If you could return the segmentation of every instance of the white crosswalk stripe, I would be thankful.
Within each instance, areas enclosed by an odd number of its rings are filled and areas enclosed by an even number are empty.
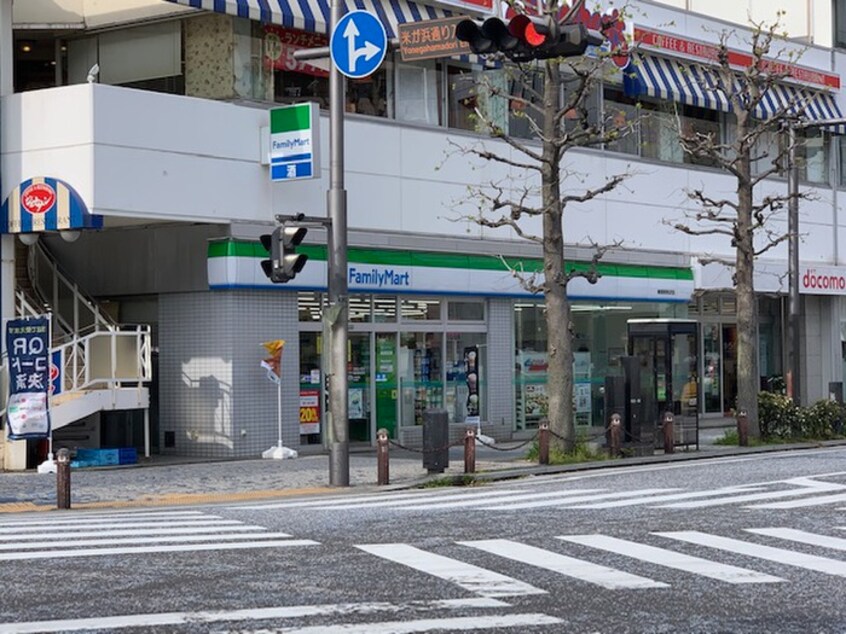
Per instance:
[[[653,534],[671,539],[716,549],[735,554],[744,555],[804,569],[841,577],[846,577],[846,562],[827,558],[749,542],[695,531],[677,531],[673,532],[658,532]]]
[[[783,577],[737,564],[736,554],[833,576],[846,577],[846,562],[817,554],[813,555],[755,542],[695,531],[650,532],[638,541],[598,533],[555,536],[565,553],[554,546],[543,548],[508,539],[457,540],[456,544],[494,555],[509,562],[482,567],[464,560],[473,556],[461,554],[456,558],[402,543],[355,545],[359,550],[449,582],[483,597],[496,598],[557,592],[558,588],[539,586],[530,568],[537,568],[616,591],[670,588],[681,576],[668,577],[662,568],[682,572],[694,579],[699,578],[735,585],[788,583],[792,581],[789,575]],[[743,528],[746,534],[846,552],[846,539],[787,528]],[[652,544],[657,539],[666,539],[712,548],[716,553],[714,558],[698,556]],[[642,576],[643,570],[626,570],[625,559],[657,566],[657,575]],[[572,551],[568,545],[609,553],[614,556],[614,567],[608,565],[603,555]],[[531,585],[522,579],[534,580]]]
[[[283,532],[272,532],[262,526],[246,524],[238,520],[225,519],[217,515],[191,511],[150,513],[66,514],[2,522],[0,533],[0,562],[13,561],[132,554],[167,553],[268,548],[279,548],[319,545],[311,540],[298,540]]]
[[[492,504],[502,505],[515,500],[528,500],[554,497],[564,499],[581,494],[598,492],[603,489],[583,489],[564,492],[522,493],[517,494],[508,490],[476,492],[459,497],[454,495],[447,497],[442,496],[425,502],[425,509],[466,508],[476,506],[485,506],[486,510],[494,507],[486,506]],[[366,504],[344,505],[334,506],[333,509],[372,508],[389,507],[419,509],[421,499],[396,501],[390,500]]]
[[[556,497],[549,499],[524,502],[515,501],[507,505],[497,505],[484,507],[488,510],[519,510],[553,506],[560,507],[569,507],[574,506],[578,503],[621,498],[628,498],[640,496],[651,496],[655,494],[675,491],[679,489],[655,488],[657,489],[645,489],[633,491],[619,491],[608,493],[571,497],[561,493]],[[523,496],[523,499],[531,499],[531,496]]]
[[[516,561],[548,570],[610,589],[639,589],[669,587],[667,584],[643,577],[535,547],[504,539],[483,540],[459,542],[460,544],[472,547]]]
[[[529,584],[477,566],[425,551],[406,544],[370,544],[355,546],[359,549],[382,558],[449,581],[467,590],[486,597],[501,597],[542,594],[547,592]]]
[[[688,509],[703,508],[731,504],[743,504],[751,502],[809,495],[834,491],[846,491],[846,485],[839,484],[806,478],[795,478],[783,482],[798,487],[794,489],[737,495],[708,500],[701,500],[658,505],[662,508]]]
[[[622,555],[643,561],[700,575],[733,584],[784,582],[785,579],[738,567],[655,547],[604,535],[581,535],[559,536],[558,539]]]
[[[45,621],[0,622],[0,632],[7,634],[26,634],[91,631],[115,631],[126,629],[148,628],[154,632],[169,631],[174,627],[267,621],[279,622],[315,618],[347,617],[352,614],[368,614],[371,618],[383,614],[398,614],[413,615],[462,610],[501,610],[511,608],[509,604],[497,599],[483,598],[463,598],[446,600],[412,601],[397,604],[385,602],[371,602],[263,607],[182,612],[117,615],[104,615],[96,617]],[[474,616],[416,619],[404,621],[357,623],[340,623],[300,628],[265,629],[257,630],[265,633],[273,631],[356,632],[367,634],[382,633],[463,631],[484,628],[526,628],[531,626],[561,624],[559,619],[543,614],[487,614],[483,612]],[[240,627],[237,632],[255,631]]]

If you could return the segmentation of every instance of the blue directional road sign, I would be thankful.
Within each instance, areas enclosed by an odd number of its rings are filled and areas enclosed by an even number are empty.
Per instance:
[[[341,73],[350,78],[357,79],[369,76],[380,66],[387,52],[387,37],[383,24],[375,15],[363,10],[357,10],[348,13],[340,19],[332,33],[330,44],[330,51],[332,62]]]

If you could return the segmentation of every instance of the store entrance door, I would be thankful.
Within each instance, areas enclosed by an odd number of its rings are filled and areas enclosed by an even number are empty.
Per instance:
[[[648,320],[628,320],[629,354],[637,359],[640,370],[640,400],[644,426],[651,426],[655,431],[656,443],[663,444],[662,426],[665,413],[673,413],[676,445],[698,445],[698,351],[697,323],[689,321]]]

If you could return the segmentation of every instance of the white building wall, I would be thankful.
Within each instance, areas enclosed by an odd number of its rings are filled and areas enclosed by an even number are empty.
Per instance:
[[[321,178],[306,182],[270,184],[267,166],[261,164],[261,133],[268,120],[266,109],[92,84],[87,84],[7,96],[2,111],[5,134],[1,153],[4,182],[11,185],[32,176],[51,175],[63,178],[75,186],[94,212],[108,216],[207,222],[270,222],[274,213],[325,215],[325,192],[328,186],[328,119],[321,117]],[[504,144],[457,131],[402,126],[394,122],[348,116],[346,127],[346,174],[351,228],[479,237],[514,238],[508,230],[483,230],[471,221],[455,221],[478,208],[471,189],[493,183],[506,183],[516,196],[527,183],[524,175],[512,168],[471,158],[455,149],[478,144],[515,156]],[[567,209],[565,223],[566,240],[572,243],[623,241],[625,248],[731,255],[730,241],[723,236],[689,237],[670,227],[694,208],[685,191],[703,187],[712,197],[732,196],[736,185],[730,176],[708,169],[646,161],[629,156],[596,151],[573,151],[565,161],[565,191],[578,192],[628,171],[632,176],[615,192]],[[831,190],[815,188],[813,200],[802,201],[803,260],[833,263],[835,229]],[[776,180],[761,187],[760,197],[770,191],[784,193],[786,182]],[[786,259],[786,245],[767,253],[767,258]],[[838,213],[838,236],[846,229],[846,214]],[[539,222],[528,223],[526,229],[540,233]]]

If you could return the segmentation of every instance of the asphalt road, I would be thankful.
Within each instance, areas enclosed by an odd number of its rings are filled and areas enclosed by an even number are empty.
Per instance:
[[[19,515],[0,518],[0,632],[113,631],[142,632],[334,632],[376,634],[411,632],[708,632],[846,632],[846,448],[833,448],[531,478],[477,487],[326,495],[265,503]]]

